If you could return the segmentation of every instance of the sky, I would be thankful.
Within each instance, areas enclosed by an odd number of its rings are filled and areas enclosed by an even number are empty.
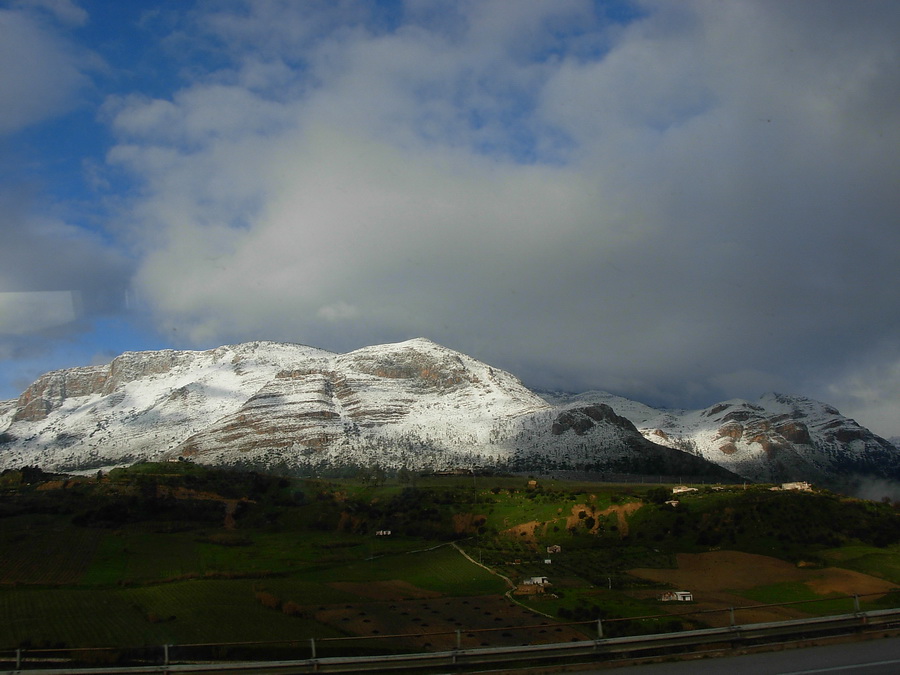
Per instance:
[[[639,0],[309,0],[5,0],[0,12],[0,399],[14,398],[46,370],[107,362],[120,352],[163,348],[200,349],[252,340],[296,342],[339,352],[422,336],[511,372],[532,388],[574,391],[601,389],[657,406],[692,408],[775,391],[825,400],[883,437],[900,436],[900,3],[890,0]]]

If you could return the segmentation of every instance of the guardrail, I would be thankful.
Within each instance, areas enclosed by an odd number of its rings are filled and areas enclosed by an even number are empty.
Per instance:
[[[288,671],[292,673],[343,672],[371,672],[436,667],[478,665],[527,661],[534,662],[589,657],[595,658],[612,657],[625,654],[631,656],[698,646],[731,646],[760,644],[776,639],[812,637],[900,626],[900,608],[832,616],[702,629],[672,633],[587,640],[574,642],[472,649],[456,649],[442,652],[372,656],[332,657],[279,661],[258,661],[219,663],[165,663],[157,665],[74,668],[70,666],[21,670],[24,663],[18,662],[15,670],[2,671],[3,675],[60,675],[65,672],[74,675],[122,675],[144,673],[276,673]]]

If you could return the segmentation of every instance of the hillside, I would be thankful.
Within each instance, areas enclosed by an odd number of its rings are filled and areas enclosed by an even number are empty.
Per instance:
[[[181,462],[139,465],[89,477],[50,476],[36,470],[3,472],[0,488],[0,647],[109,647],[216,642],[261,641],[259,648],[273,654],[272,640],[300,641],[337,638],[409,635],[376,643],[341,642],[337,650],[426,650],[452,646],[456,629],[462,626],[466,647],[590,638],[598,616],[609,622],[610,635],[655,632],[727,621],[727,607],[755,604],[754,595],[776,602],[801,598],[825,602],[791,609],[796,617],[842,609],[840,597],[862,592],[864,607],[890,606],[894,584],[900,584],[900,519],[894,506],[839,497],[831,493],[770,491],[768,487],[708,486],[682,495],[673,507],[671,487],[534,480],[510,476],[443,477],[408,474],[389,481],[368,474],[354,480],[327,481],[228,471]],[[695,602],[725,612],[670,619],[656,597],[667,588],[666,574],[677,581],[705,569]],[[520,584],[534,575],[548,576],[552,585],[545,593],[528,595]],[[503,596],[510,588],[504,577],[517,587],[515,604]],[[559,626],[557,621],[587,621],[583,627]],[[70,618],[91,615],[89,623]],[[208,621],[213,606],[218,620]]]

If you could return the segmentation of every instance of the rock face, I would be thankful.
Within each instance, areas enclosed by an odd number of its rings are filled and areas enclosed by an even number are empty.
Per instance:
[[[108,380],[109,369],[107,366],[76,368],[70,370],[56,371],[46,374],[33,383],[18,399],[13,421],[37,421],[46,418],[48,414],[61,406],[63,401],[68,398],[85,396],[102,391],[104,383]]]
[[[824,404],[802,398],[770,395],[756,402],[728,401],[701,411],[660,410],[600,392],[540,398],[510,374],[422,338],[338,354],[300,345],[256,341],[199,352],[169,350],[123,354],[107,365],[56,371],[42,376],[15,401],[0,402],[0,469],[33,465],[56,471],[89,471],[142,460],[188,459],[209,464],[325,472],[377,464],[385,468],[445,470],[483,466],[530,471],[572,470],[677,476],[701,476],[714,480],[809,481],[832,486],[849,476],[893,478],[900,476],[900,461],[896,448]]]

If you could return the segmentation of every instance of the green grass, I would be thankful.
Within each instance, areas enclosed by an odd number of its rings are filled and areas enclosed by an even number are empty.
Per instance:
[[[214,568],[203,561],[198,544],[191,533],[168,534],[134,531],[127,531],[119,533],[108,533],[98,550],[93,563],[82,578],[82,585],[104,585],[112,583],[143,583],[175,578],[193,574],[201,574]]]
[[[343,566],[314,568],[290,576],[260,579],[195,579],[134,587],[44,589],[23,587],[0,589],[0,645],[31,645],[130,646],[182,643],[272,640],[338,636],[334,630],[316,623],[312,618],[289,617],[276,610],[266,608],[254,597],[257,590],[267,590],[284,602],[291,600],[303,605],[361,602],[368,599],[327,585],[339,581],[402,580],[420,588],[447,595],[470,596],[502,593],[506,587],[502,580],[469,561],[449,545],[431,551],[386,556],[370,560],[359,560]],[[113,579],[115,575],[102,576],[98,571],[93,581]],[[137,566],[129,563],[125,571],[134,572]],[[153,542],[149,539],[143,552],[148,553]],[[110,545],[114,554],[121,541]],[[105,570],[113,567],[107,558]],[[160,570],[149,563],[147,569]],[[136,540],[128,540],[133,547]]]
[[[105,647],[155,645],[167,643],[187,643],[280,640],[338,636],[335,631],[310,619],[287,616],[281,612],[263,607],[254,596],[254,580],[191,580],[180,582],[135,588],[97,589],[0,589],[0,644],[12,646],[24,644]]]
[[[632,567],[672,567],[675,552],[728,547],[832,564],[900,582],[900,544],[885,548],[859,544],[830,549],[808,536],[806,503],[819,498],[744,492],[689,494],[679,510],[648,504],[629,517],[630,535],[622,539],[615,515],[603,518],[604,529],[596,536],[583,527],[568,532],[564,522],[576,504],[585,504],[588,518],[657,486],[619,486],[539,480],[538,489],[528,489],[525,477],[417,477],[410,484],[393,481],[377,487],[350,480],[289,480],[252,474],[237,474],[176,465],[145,465],[111,474],[113,479],[69,491],[4,493],[0,506],[0,612],[0,646],[59,644],[90,646],[295,639],[334,636],[337,632],[312,618],[320,606],[372,602],[371,598],[335,582],[401,581],[444,596],[501,595],[508,588],[503,580],[469,561],[444,542],[462,535],[467,552],[515,578],[546,573],[563,597],[524,599],[540,612],[585,617],[631,618],[661,613],[655,602],[629,598],[623,591],[638,583],[626,573]],[[246,499],[237,515],[237,530],[224,530],[221,503],[153,500],[156,482]],[[803,584],[777,584],[742,593],[750,604],[819,599]],[[852,519],[837,522],[836,515],[858,506],[826,500],[844,541],[862,541]],[[303,615],[295,618],[263,605],[255,594],[262,591],[303,606]],[[512,537],[501,534],[506,528],[532,521],[551,523],[544,536]],[[891,532],[886,508],[874,505],[862,532]],[[459,534],[452,517],[457,514],[486,515],[482,531]],[[803,612],[847,611],[847,600],[828,598]],[[633,631],[666,630],[672,623],[634,620]],[[563,546],[549,567],[543,563],[549,543]],[[395,531],[391,537],[374,537],[373,531],[384,526]],[[719,537],[717,542],[700,542],[700,532]],[[830,531],[822,517],[814,533]],[[894,597],[870,606],[888,606]]]
[[[311,578],[324,582],[345,581],[357,582],[374,581],[403,580],[415,586],[447,595],[458,596],[480,595],[506,592],[506,586],[502,579],[464,558],[460,553],[450,546],[443,546],[433,550],[414,553],[391,555],[352,563],[345,566],[318,570],[310,573]]]
[[[854,601],[839,593],[833,593],[823,596],[813,592],[804,582],[782,582],[774,584],[736,591],[735,593],[761,604],[772,604],[799,603],[796,608],[805,613],[816,615],[824,615],[850,613],[854,611]]]
[[[83,573],[90,567],[103,538],[102,532],[71,527],[50,516],[36,515],[4,518],[0,538],[0,578],[7,582],[51,585],[76,583]]]
[[[855,545],[824,551],[821,556],[830,564],[850,569],[881,578],[900,584],[900,546],[896,545],[883,548],[871,546]]]
[[[200,533],[192,532],[167,534],[137,531],[104,532],[91,561],[80,580],[80,584],[88,586],[106,586],[120,583],[137,584],[195,576],[292,574],[308,567],[317,567],[325,563],[331,566],[362,560],[371,556],[427,546],[427,542],[401,537],[376,541],[373,537],[320,532],[307,533],[283,532],[220,531]],[[239,545],[225,545],[216,541],[235,541]]]
[[[520,597],[519,601],[532,609],[558,618],[563,621],[586,622],[582,629],[587,635],[596,636],[596,619],[602,619],[604,626],[604,635],[608,637],[626,634],[665,632],[683,627],[683,620],[676,617],[671,617],[662,612],[655,601],[636,599],[614,590],[590,589],[584,588],[568,589],[555,593],[561,597],[546,596]]]

